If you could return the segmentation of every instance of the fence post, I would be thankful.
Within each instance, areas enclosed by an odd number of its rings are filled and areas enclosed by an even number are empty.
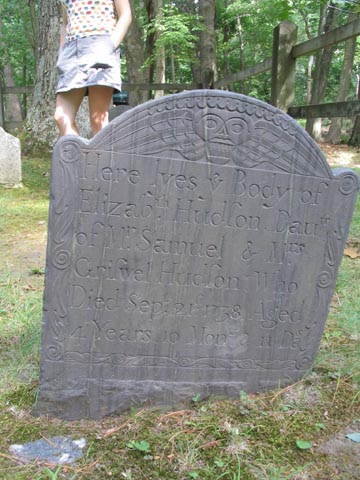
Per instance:
[[[286,112],[288,108],[293,103],[295,90],[295,74],[296,60],[291,55],[292,48],[296,44],[297,34],[297,26],[291,22],[284,21],[274,29],[273,42],[272,71],[271,94],[271,104]]]
[[[4,98],[3,91],[1,83],[0,84],[0,127],[4,129],[5,124],[4,111]]]

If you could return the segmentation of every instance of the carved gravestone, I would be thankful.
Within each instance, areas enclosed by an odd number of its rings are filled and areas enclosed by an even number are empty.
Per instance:
[[[238,397],[241,390],[254,392],[278,387],[295,381],[310,368],[317,352],[328,311],[359,185],[358,177],[352,171],[344,171],[334,176],[319,148],[294,120],[265,103],[236,94],[217,91],[193,91],[150,102],[124,113],[88,142],[78,137],[65,136],[56,143],[53,159],[39,401],[36,412],[67,419],[96,418],[142,404],[175,405],[194,396]]]
[[[0,127],[0,184],[15,186],[21,184],[22,177],[21,168],[21,148],[20,141],[18,138],[11,135],[6,132]]]

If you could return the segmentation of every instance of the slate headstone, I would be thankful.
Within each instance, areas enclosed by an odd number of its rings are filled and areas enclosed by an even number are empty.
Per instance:
[[[121,115],[130,109],[132,108],[128,105],[118,105],[111,108],[110,107],[109,114],[109,120],[111,121],[115,119],[116,117]]]
[[[0,184],[15,186],[20,184],[22,179],[21,168],[21,149],[20,140],[6,132],[0,127]]]
[[[258,392],[295,382],[309,370],[317,353],[329,307],[359,186],[359,178],[350,170],[332,173],[319,147],[292,118],[263,102],[234,93],[202,90],[169,96],[134,108],[118,117],[89,142],[77,137],[62,137],[54,147],[44,309],[40,387],[37,413],[69,419],[100,417],[139,405],[164,405],[172,407],[195,396],[238,397],[240,391]]]

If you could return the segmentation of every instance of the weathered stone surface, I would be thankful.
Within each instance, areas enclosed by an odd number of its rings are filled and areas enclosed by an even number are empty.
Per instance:
[[[18,185],[21,181],[21,147],[19,139],[7,133],[0,127],[0,184],[13,185]]]
[[[57,464],[71,464],[75,462],[83,456],[83,450],[86,445],[85,439],[73,440],[70,437],[56,436],[49,439],[42,439],[23,444],[14,444],[10,446],[9,450],[11,454],[15,456],[23,463],[31,463],[35,461],[38,463]]]
[[[130,109],[132,108],[128,105],[119,105],[112,107],[109,111],[109,120],[111,121],[115,119],[117,117],[121,115]]]
[[[333,174],[319,148],[294,120],[265,103],[236,94],[218,91],[194,91],[147,103],[121,115],[89,142],[77,137],[63,137],[56,145],[53,158],[40,385],[37,413],[72,419],[86,417],[96,418],[142,404],[174,405],[195,395],[237,397],[240,390],[259,391],[278,387],[299,379],[312,366],[324,327],[359,185],[357,174],[347,170]]]

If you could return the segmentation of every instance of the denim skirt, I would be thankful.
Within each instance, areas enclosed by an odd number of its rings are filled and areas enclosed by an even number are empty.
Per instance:
[[[85,37],[79,38],[66,43],[59,51],[57,65],[58,81],[56,93],[69,91],[75,89],[97,85],[107,86],[112,88],[116,91],[121,91],[120,49],[115,47],[109,35],[92,35]]]

